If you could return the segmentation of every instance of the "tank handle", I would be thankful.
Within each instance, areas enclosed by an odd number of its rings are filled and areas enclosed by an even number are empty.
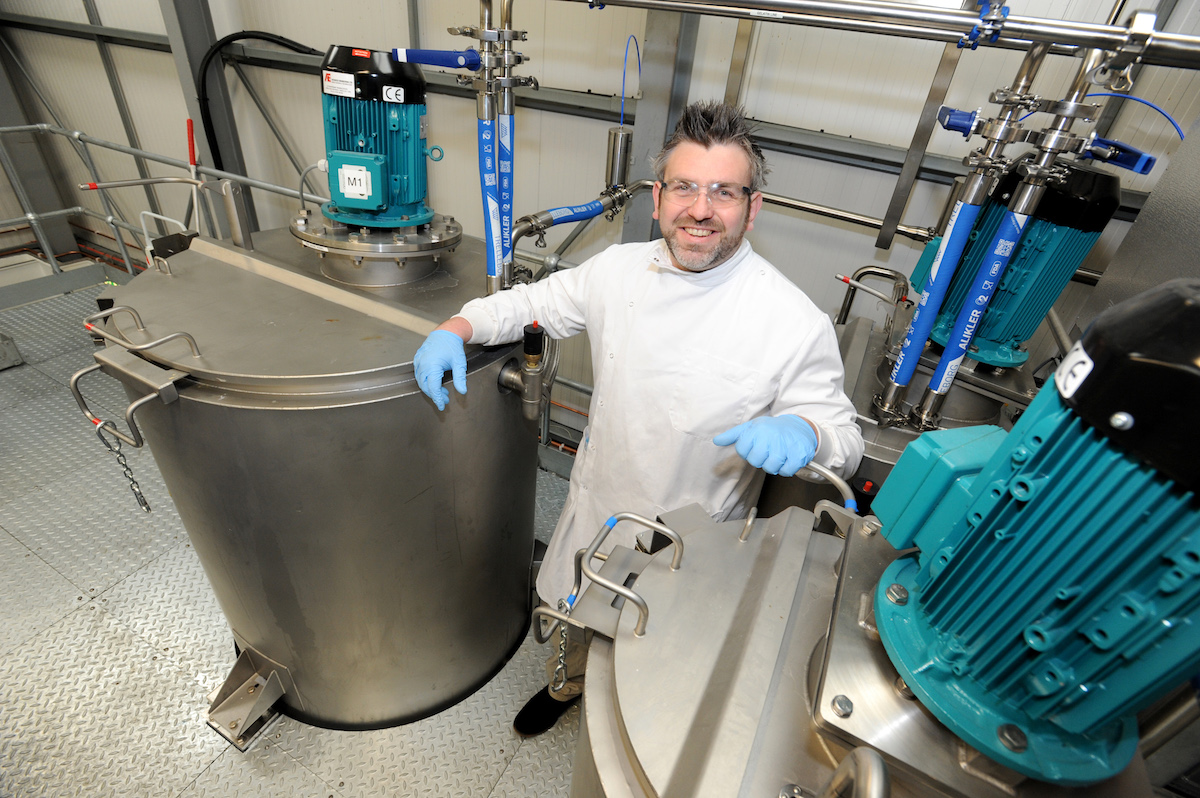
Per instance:
[[[814,462],[809,462],[800,470],[806,470],[822,478],[834,486],[842,497],[845,508],[856,514],[858,509],[854,493],[850,485],[836,473],[827,467]]]
[[[683,554],[683,541],[679,534],[662,524],[635,513],[623,512],[614,515],[604,524],[591,544],[577,560],[575,582],[571,595],[578,596],[581,587],[582,576],[586,575],[592,582],[612,592],[625,598],[637,607],[639,616],[634,631],[635,636],[640,637],[644,636],[650,610],[645,600],[631,589],[613,582],[601,576],[590,567],[590,560],[598,555],[599,549],[608,534],[618,522],[627,520],[659,532],[668,537],[675,546],[670,568],[673,572],[679,570]]]
[[[156,399],[160,399],[165,404],[170,404],[179,398],[175,382],[189,375],[185,372],[172,369],[163,369],[127,351],[115,347],[94,353],[96,363],[73,374],[69,382],[70,389],[82,413],[100,430],[107,430],[120,440],[135,448],[141,448],[145,441],[134,419],[138,409]],[[150,389],[149,393],[134,401],[125,410],[124,417],[130,431],[129,436],[122,432],[111,422],[104,421],[93,413],[82,393],[79,383],[85,375],[101,369],[113,377],[123,376],[134,383]]]
[[[84,324],[86,328],[117,344],[93,353],[96,363],[73,374],[69,382],[69,387],[81,411],[101,432],[107,430],[119,440],[135,448],[142,448],[144,441],[135,419],[136,410],[157,398],[167,405],[178,399],[177,382],[188,376],[187,372],[162,368],[133,353],[138,350],[143,350],[178,337],[185,337],[198,355],[194,340],[187,333],[175,333],[144,345],[134,346],[116,339],[114,335],[95,326],[94,322],[120,312],[129,312],[139,330],[145,330],[141,318],[131,307],[118,306],[87,317]],[[101,369],[114,378],[124,378],[135,385],[149,389],[149,393],[134,401],[125,410],[124,417],[130,432],[127,436],[111,422],[104,421],[93,413],[82,393],[80,386],[81,379],[88,374]]]
[[[106,340],[131,352],[144,351],[170,341],[182,338],[188,342],[194,358],[202,357],[193,335],[182,331],[171,333],[147,343],[136,345],[113,334],[97,325],[97,322],[114,315],[119,312],[128,312],[134,317],[137,328],[141,331],[145,330],[139,315],[130,306],[116,306],[89,316],[84,319],[84,327],[91,333],[98,335]]]
[[[70,389],[79,407],[85,416],[100,430],[107,430],[120,440],[134,448],[141,448],[144,444],[144,440],[134,419],[134,414],[138,408],[157,397],[157,393],[150,393],[130,404],[125,413],[126,422],[130,429],[130,436],[123,433],[110,421],[105,421],[96,416],[89,408],[78,385],[80,378],[103,367],[98,363],[80,370],[71,376],[69,384]]]

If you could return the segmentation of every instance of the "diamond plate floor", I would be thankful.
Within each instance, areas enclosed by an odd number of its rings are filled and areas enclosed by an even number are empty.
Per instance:
[[[66,388],[70,374],[91,363],[92,344],[79,322],[93,310],[97,287],[0,312],[0,331],[14,337],[26,363],[0,374],[0,798],[43,796],[190,798],[437,796],[567,796],[580,710],[573,707],[551,733],[523,741],[510,728],[521,702],[542,686],[545,649],[529,638],[500,674],[473,696],[439,715],[403,727],[367,732],[340,732],[318,729],[281,717],[242,754],[204,725],[205,695],[222,681],[233,661],[232,642],[225,622],[149,451],[127,451],[130,464],[155,512],[141,513],[112,455],[101,446]],[[566,497],[566,481],[544,471],[539,472],[535,535],[547,541]],[[127,402],[116,382],[97,374],[84,381],[84,393],[98,414],[117,418]]]

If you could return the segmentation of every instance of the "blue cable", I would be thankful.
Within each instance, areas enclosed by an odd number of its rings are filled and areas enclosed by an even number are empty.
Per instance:
[[[1112,97],[1132,100],[1143,104],[1153,109],[1165,117],[1172,125],[1175,129],[1181,140],[1186,137],[1181,127],[1171,115],[1164,109],[1152,102],[1132,95],[1117,93],[1105,93],[1091,93],[1084,96],[1089,97]]]
[[[621,105],[620,126],[624,125],[626,82],[628,52],[630,41],[634,44],[636,55],[637,53],[639,80],[641,72],[640,48],[635,35],[630,35],[627,40],[623,66],[621,94],[622,93]]]
[[[1181,127],[1169,113],[1159,106],[1152,102],[1136,96],[1119,93],[1109,93],[1091,93],[1084,96],[1087,97],[1111,97],[1132,100],[1148,106],[1163,115],[1172,125],[1181,139],[1185,139],[1185,135]],[[1038,111],[1033,111],[1021,117],[1019,121],[1023,121]]]

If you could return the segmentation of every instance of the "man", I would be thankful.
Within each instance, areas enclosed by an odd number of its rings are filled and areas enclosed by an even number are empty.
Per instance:
[[[744,239],[761,207],[766,163],[739,110],[720,103],[690,105],[655,164],[654,211],[664,239],[613,246],[574,269],[559,272],[540,282],[472,301],[432,333],[415,358],[417,381],[441,411],[450,397],[441,380],[449,369],[458,393],[466,393],[464,342],[489,345],[518,340],[524,326],[536,319],[556,339],[588,330],[595,382],[587,426],[573,467],[568,496],[536,582],[540,598],[553,606],[572,589],[574,552],[587,546],[611,514],[627,510],[650,517],[695,502],[718,520],[744,518],[756,501],[766,472],[790,476],[813,459],[847,476],[856,469],[864,448],[853,407],[842,391],[843,371],[831,321],[796,286],[755,253]],[[582,691],[582,676],[570,672],[571,680],[557,693],[544,689],[526,705],[513,726],[526,736],[547,730]],[[618,544],[633,547],[638,528],[622,521],[607,538],[604,552]],[[570,660],[581,663],[584,652],[576,650]]]

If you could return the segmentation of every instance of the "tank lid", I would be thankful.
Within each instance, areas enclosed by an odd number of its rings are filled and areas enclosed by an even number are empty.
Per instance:
[[[659,552],[643,569],[631,588],[647,602],[650,612],[644,638],[634,635],[639,609],[629,600],[623,604],[612,646],[611,686],[588,683],[589,695],[602,697],[601,705],[615,706],[622,737],[637,768],[658,795],[736,795],[745,785],[771,777],[780,761],[762,749],[760,735],[781,730],[776,720],[791,730],[790,707],[802,706],[806,669],[800,666],[777,671],[785,652],[807,658],[817,637],[828,629],[828,619],[793,617],[793,602],[813,585],[832,582],[831,571],[806,565],[806,554],[823,546],[821,559],[831,563],[844,547],[833,537],[813,534],[813,515],[792,507],[771,519],[758,519],[744,544],[738,542],[742,522],[688,528],[669,521],[684,537],[685,551],[681,570],[670,571],[672,547]],[[584,593],[581,602],[605,596],[594,584]],[[763,712],[763,705],[790,708],[773,713]],[[828,538],[812,545],[812,538]]]
[[[428,278],[410,294],[424,300],[418,310],[395,291],[388,296],[332,283],[320,274],[319,259],[283,230],[255,236],[256,252],[247,252],[228,243],[201,238],[168,260],[170,274],[150,269],[123,286],[113,288],[104,295],[116,305],[132,307],[146,328],[139,331],[131,314],[117,313],[109,321],[117,333],[133,344],[143,344],[181,330],[193,336],[201,354],[196,358],[185,340],[174,340],[140,353],[151,361],[186,372],[199,382],[240,392],[275,394],[323,394],[359,391],[412,382],[412,358],[428,333],[472,296],[450,272],[466,269],[461,262]],[[272,257],[272,250],[286,257]]]

